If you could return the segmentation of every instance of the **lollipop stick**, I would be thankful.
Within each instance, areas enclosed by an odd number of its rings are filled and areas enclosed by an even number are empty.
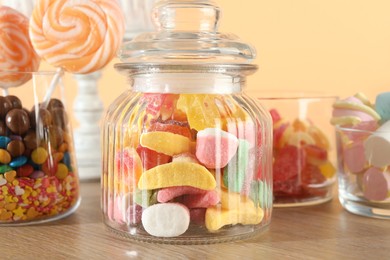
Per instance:
[[[61,76],[63,75],[64,71],[62,68],[58,68],[57,71],[52,80],[48,90],[46,93],[42,103],[41,107],[46,109],[53,93],[55,89],[59,82]]]
[[[3,89],[3,94],[4,96],[8,96],[9,94],[9,93],[8,89],[4,88],[6,89]]]

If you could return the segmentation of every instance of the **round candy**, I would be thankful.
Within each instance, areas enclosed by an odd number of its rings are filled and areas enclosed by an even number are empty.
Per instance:
[[[33,150],[37,148],[38,144],[36,132],[33,130],[29,130],[23,139],[24,144],[27,149]]]
[[[35,52],[30,41],[28,27],[29,29],[29,20],[27,17],[13,9],[5,6],[0,6],[0,42],[2,43],[0,46],[0,66],[3,71],[9,71],[6,73],[0,73],[0,85],[2,88],[6,88],[18,86],[29,80],[31,78],[31,74],[27,73],[26,74],[12,73],[17,71],[28,72],[37,71],[39,66],[40,58]]]
[[[386,179],[390,179],[390,178],[386,178],[386,172],[384,172],[378,168],[372,167],[365,172],[363,178],[363,187],[364,197],[370,200],[380,201],[384,200],[388,197],[390,188],[390,182]]]
[[[5,121],[0,120],[0,136],[6,136],[7,134],[7,128],[5,123],[3,122]]]
[[[13,170],[13,168],[9,167],[11,166],[5,165],[0,165],[0,173],[5,173]]]
[[[6,118],[6,124],[9,129],[14,133],[20,135],[22,135],[27,132],[30,127],[30,121],[28,113],[26,113],[26,111],[22,109],[12,109],[7,113]]]
[[[23,141],[17,140],[11,140],[7,145],[7,150],[11,155],[13,157],[17,157],[23,155],[25,151],[25,147]]]
[[[66,112],[64,108],[58,107],[51,109],[53,121],[53,124],[59,127],[60,128],[65,130],[68,124],[68,117]]]
[[[43,164],[46,160],[48,156],[48,153],[45,148],[39,147],[32,152],[31,157],[32,161],[37,164]]]
[[[11,161],[11,157],[9,153],[7,153],[9,152],[3,149],[0,149],[0,163],[3,164],[7,164]]]
[[[2,120],[6,115],[12,108],[13,107],[11,102],[9,102],[11,101],[2,96],[0,96],[0,116]]]
[[[58,0],[39,0],[32,14],[30,32],[33,45],[40,56],[53,66],[62,68],[69,72],[86,74],[103,68],[115,55],[122,41],[124,33],[124,16],[117,1],[107,0],[88,0],[80,1]]]
[[[20,167],[16,170],[18,178],[19,177],[28,177],[32,174],[34,170],[32,166],[28,164],[26,164]]]
[[[9,164],[12,168],[16,168],[21,166],[25,164],[26,164],[27,160],[27,157],[23,156],[20,156],[12,160]]]
[[[67,166],[65,164],[61,163],[59,163],[57,167],[56,176],[57,178],[63,180],[61,179],[65,179],[68,175],[68,171],[69,173]]]
[[[22,104],[21,100],[17,97],[12,95],[7,95],[9,96],[4,97],[11,102],[12,106],[12,108],[17,108],[21,109],[22,108]]]
[[[0,136],[0,148],[4,148],[3,149],[7,147],[8,143],[12,140],[8,137],[6,136]]]

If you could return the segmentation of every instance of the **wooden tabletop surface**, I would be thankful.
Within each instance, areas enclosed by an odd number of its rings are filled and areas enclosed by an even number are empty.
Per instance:
[[[100,207],[100,184],[96,182],[86,182],[81,184],[82,203],[74,214],[64,219],[46,224],[20,227],[0,227],[0,259],[132,259],[270,259],[390,259],[390,221],[386,220],[372,219],[351,214],[343,210],[336,198],[332,201],[321,205],[307,207],[287,208],[278,208],[273,211],[272,222],[268,230],[251,239],[235,242],[210,245],[196,245],[186,246],[153,244],[137,242],[121,238],[109,231],[102,222]]]

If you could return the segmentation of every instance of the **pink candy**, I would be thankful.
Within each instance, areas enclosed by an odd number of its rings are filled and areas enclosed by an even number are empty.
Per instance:
[[[360,172],[364,170],[366,161],[363,143],[361,142],[355,142],[348,146],[344,149],[344,162],[345,164],[351,172],[356,173]]]
[[[364,195],[367,199],[371,200],[380,201],[385,200],[388,196],[390,188],[390,176],[385,176],[389,174],[378,168],[372,167],[365,172],[363,178],[363,189]]]
[[[238,146],[238,139],[233,135],[229,133],[219,129],[215,128],[208,128],[198,132],[197,136],[196,155],[197,159],[205,166],[208,168],[214,169],[221,168],[225,167],[235,154],[236,154]]]
[[[204,190],[196,188],[189,186],[181,186],[177,187],[170,187],[162,189],[158,192],[157,197],[158,202],[164,203],[176,198],[180,197],[179,202],[185,205],[189,208],[205,208],[216,205],[220,200],[218,194],[215,190],[209,191]]]

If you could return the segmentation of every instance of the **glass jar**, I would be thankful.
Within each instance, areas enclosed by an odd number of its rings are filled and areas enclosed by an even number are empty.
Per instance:
[[[47,95],[50,86],[56,76],[55,72],[2,72],[0,74],[0,85],[3,89],[3,94],[0,98],[0,225],[22,225],[46,222],[62,218],[74,212],[80,203],[77,168],[74,154],[72,133],[65,105],[62,99],[63,88],[61,83],[51,95]],[[11,81],[18,84],[10,84]],[[12,85],[13,87],[5,89]]]
[[[220,10],[212,1],[159,1],[155,7],[153,16],[158,30],[154,33],[143,34],[123,45],[120,56],[123,62],[115,67],[127,76],[132,89],[123,93],[109,108],[104,121],[103,142],[102,204],[105,223],[109,228],[122,236],[138,240],[161,243],[188,244],[214,243],[245,238],[265,229],[270,222],[272,207],[272,123],[268,112],[242,91],[246,83],[246,76],[256,72],[257,66],[250,64],[255,55],[254,49],[231,35],[217,33]]]
[[[270,111],[273,121],[273,184],[274,206],[279,207],[305,206],[319,204],[329,201],[333,196],[333,187],[336,180],[336,150],[334,130],[330,122],[332,114],[332,104],[336,101],[337,97],[321,93],[283,92],[275,93],[265,92],[258,95],[260,100]]]

